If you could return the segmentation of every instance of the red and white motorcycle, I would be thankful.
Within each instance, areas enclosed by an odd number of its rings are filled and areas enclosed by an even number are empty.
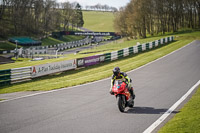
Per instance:
[[[134,101],[131,96],[130,92],[129,92],[127,84],[120,79],[121,80],[115,80],[114,85],[112,89],[112,91],[116,97],[117,99],[117,103],[118,107],[121,112],[124,112],[125,108],[128,107],[133,107],[134,105]]]

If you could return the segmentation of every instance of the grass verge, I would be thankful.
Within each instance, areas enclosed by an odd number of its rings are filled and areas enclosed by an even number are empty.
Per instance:
[[[0,93],[8,93],[22,91],[39,91],[39,90],[43,91],[62,88],[86,83],[89,82],[98,80],[109,77],[112,75],[112,71],[113,67],[118,66],[120,66],[121,70],[124,71],[129,71],[136,68],[141,66],[147,63],[157,59],[178,49],[186,45],[192,41],[198,39],[200,39],[200,32],[193,32],[195,33],[190,33],[182,35],[182,34],[177,36],[175,42],[169,44],[159,48],[139,54],[135,55],[131,55],[131,56],[114,61],[100,64],[101,65],[97,65],[77,70],[69,71],[64,72],[59,74],[51,75],[35,79],[31,81],[16,84],[2,87],[0,87]]]
[[[137,42],[142,43],[140,44],[147,42],[154,41],[164,37],[168,36],[170,35],[164,35],[166,36],[150,37],[152,38],[140,39],[136,40],[126,41],[123,39],[116,41],[112,42],[108,44],[96,47],[94,47],[94,48],[82,51],[79,53],[75,55],[73,54],[68,54],[67,56],[60,58],[55,59],[51,59],[39,61],[32,61],[28,60],[21,62],[17,62],[9,64],[6,64],[0,65],[0,70],[15,68],[31,66],[35,65],[44,64],[48,63],[61,61],[73,59],[78,58],[86,57],[98,54],[106,53],[122,49],[124,48],[133,46],[137,44]],[[87,53],[88,54],[83,54],[83,53]]]
[[[199,133],[200,131],[200,113],[199,115],[200,109],[200,85],[198,89],[196,92],[189,101],[189,102],[184,105],[184,106],[180,111],[180,113],[176,114],[165,126],[160,129],[159,133]]]

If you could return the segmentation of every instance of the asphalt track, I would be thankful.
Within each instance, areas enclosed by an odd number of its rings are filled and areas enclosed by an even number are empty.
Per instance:
[[[121,132],[130,133],[141,133],[146,129],[162,115],[195,84],[200,80],[200,41],[194,41],[193,43],[163,58],[134,71],[128,72],[128,74],[133,80],[133,85],[135,89],[136,96],[135,107],[133,108],[127,108],[126,113],[120,113],[117,107],[115,97],[110,95],[108,92],[110,85],[110,79],[106,79],[84,85],[62,89],[60,90],[28,97],[16,99],[10,101],[0,102],[0,132],[3,133],[123,133]],[[172,113],[173,114],[179,113],[175,109]]]
[[[91,46],[91,44],[83,47],[78,47],[74,49],[64,50],[65,51],[60,51],[59,54],[66,54],[64,55],[68,54],[72,54],[77,52],[78,51],[79,52],[85,50],[94,48],[99,46],[104,45],[113,41],[107,41],[105,42],[100,42],[97,46],[97,42],[96,44],[92,44]]]

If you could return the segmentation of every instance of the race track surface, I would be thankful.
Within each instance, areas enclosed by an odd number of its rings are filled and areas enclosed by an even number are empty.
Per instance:
[[[128,72],[129,77],[133,79],[133,85],[136,94],[135,107],[126,109],[125,113],[122,113],[118,110],[115,97],[108,93],[110,85],[110,79],[106,79],[84,85],[62,89],[61,90],[14,100],[2,102],[0,104],[0,132],[3,133],[123,133],[141,133],[146,129],[154,122],[191,88],[194,84],[200,80],[200,41],[194,41],[193,43],[163,58],[131,72]],[[173,114],[178,113],[175,110]]]

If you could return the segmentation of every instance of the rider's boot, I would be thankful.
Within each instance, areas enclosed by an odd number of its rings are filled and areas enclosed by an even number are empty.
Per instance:
[[[133,90],[133,88],[129,89],[131,91],[129,91],[133,100],[135,99],[135,94]]]

